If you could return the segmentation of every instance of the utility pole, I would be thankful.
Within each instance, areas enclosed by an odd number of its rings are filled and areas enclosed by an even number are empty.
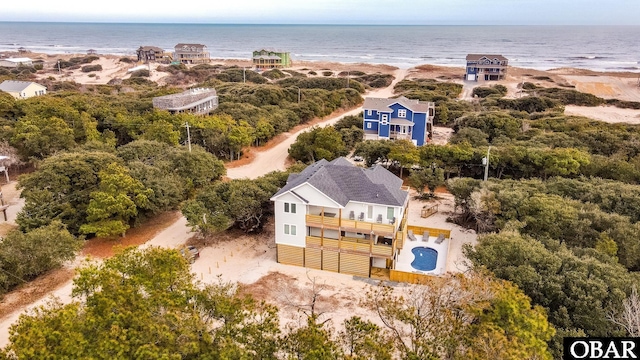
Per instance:
[[[349,83],[350,71],[347,71],[347,86],[345,87],[349,88]]]
[[[243,83],[246,83],[246,69],[247,68],[243,67]]]
[[[190,130],[188,122],[185,122],[185,125],[187,133],[187,137],[188,149],[191,154],[191,143]]]
[[[58,70],[59,74],[61,73],[60,66],[60,60],[57,61]]]
[[[483,165],[485,165],[484,177],[484,181],[487,181],[488,177],[489,163],[489,158],[491,146],[490,145],[487,151],[487,155],[484,159],[483,157]]]
[[[298,86],[298,104],[300,103],[301,99],[301,90]]]

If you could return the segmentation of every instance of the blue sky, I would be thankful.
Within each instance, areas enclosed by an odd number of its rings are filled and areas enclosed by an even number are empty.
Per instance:
[[[163,22],[218,23],[293,24],[321,24],[472,25],[640,25],[640,0],[421,0],[222,0],[182,1],[161,2],[121,0],[45,0],[5,1],[0,12],[0,21],[72,21],[95,22]]]

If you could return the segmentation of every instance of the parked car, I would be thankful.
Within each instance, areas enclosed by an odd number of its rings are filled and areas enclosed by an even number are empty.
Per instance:
[[[189,245],[181,248],[180,247],[180,252],[182,256],[183,256],[192,263],[194,263],[196,259],[198,259],[200,255],[198,250],[195,246]]]

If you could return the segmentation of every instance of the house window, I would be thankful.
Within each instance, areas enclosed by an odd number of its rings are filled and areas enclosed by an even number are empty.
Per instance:
[[[398,112],[398,117],[401,118],[406,118],[406,110],[404,109],[399,109]]]
[[[287,235],[296,235],[296,225],[284,224],[284,233]]]
[[[294,203],[286,203],[285,201],[284,206],[284,212],[287,213],[291,213],[295,214],[296,212],[296,204]]]
[[[370,116],[372,115],[372,110],[367,110],[367,115]]]
[[[367,122],[367,129],[371,129],[372,125],[370,122]]]
[[[388,120],[388,114],[382,114],[381,119],[381,123],[382,125],[386,125]]]
[[[394,217],[394,208],[392,207],[387,207],[387,218],[388,220],[392,220]]]

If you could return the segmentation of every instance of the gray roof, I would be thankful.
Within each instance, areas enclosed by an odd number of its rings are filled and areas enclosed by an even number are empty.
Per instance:
[[[491,54],[469,54],[465,57],[467,61],[478,60],[483,59],[481,58],[485,57],[492,60],[494,59],[503,60],[508,60],[507,58],[501,55]]]
[[[139,49],[139,50],[146,51],[163,52],[165,51],[161,48],[154,46],[141,46]]]
[[[178,43],[180,44],[175,45],[174,49],[177,51],[191,51],[191,47],[195,47],[196,51],[201,51],[205,49],[206,49],[206,45],[200,44]],[[184,46],[188,47],[188,49],[183,49]]]
[[[416,99],[409,99],[403,96],[395,99],[391,98],[365,98],[365,101],[363,105],[363,109],[368,110],[374,110],[382,112],[391,112],[392,110],[390,106],[397,103],[414,112],[424,113],[428,113],[429,109],[436,105],[432,102],[421,102]]]
[[[340,205],[344,206],[350,201],[378,204],[392,206],[400,206],[404,205],[408,196],[408,191],[401,190],[402,180],[378,164],[372,168],[366,169],[355,166],[346,159],[342,157],[329,162],[323,159],[309,166],[299,174],[290,174],[286,185],[273,196],[276,197],[286,192],[290,191],[307,182]]]
[[[7,92],[20,92],[27,88],[30,84],[35,84],[42,87],[46,89],[44,86],[33,82],[17,81],[10,80],[6,80],[1,83],[0,84],[0,90]]]
[[[216,89],[206,88],[195,88],[180,93],[156,97],[152,99],[153,106],[157,108],[169,110],[183,110],[203,101],[207,99],[217,97]]]

